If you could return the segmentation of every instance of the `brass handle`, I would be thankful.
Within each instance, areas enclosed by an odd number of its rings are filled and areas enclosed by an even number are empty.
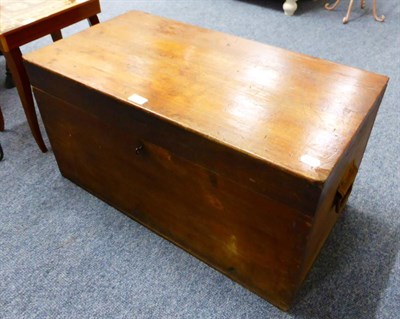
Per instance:
[[[339,214],[342,210],[346,204],[351,192],[353,185],[354,184],[352,184],[344,195],[337,191],[335,197],[335,212]]]
[[[358,168],[355,162],[351,162],[347,169],[345,174],[344,174],[336,192],[333,204],[335,208],[336,213],[340,213],[343,209],[346,204],[351,192],[355,178],[357,174],[358,170]]]
[[[143,145],[139,145],[139,146],[135,148],[135,151],[136,155],[141,155],[143,151],[144,147]]]

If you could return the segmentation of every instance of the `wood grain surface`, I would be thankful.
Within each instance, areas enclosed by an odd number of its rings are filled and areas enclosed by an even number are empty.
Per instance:
[[[130,12],[101,25],[26,56],[26,65],[49,138],[61,172],[64,176],[282,309],[288,309],[347,201],[384,93],[388,79],[383,76],[294,53],[224,34],[137,12]]]
[[[388,79],[380,75],[298,54],[228,35],[137,12],[130,12],[70,38],[66,41],[29,54],[26,59],[32,63],[45,66],[55,72],[128,103],[130,95],[137,94],[149,100],[141,107],[146,111],[225,144],[312,181],[325,181],[350,142],[367,114],[384,89]]]
[[[100,4],[98,0],[0,0],[0,50],[4,55],[8,67],[11,73],[19,94],[24,111],[33,136],[42,152],[46,152],[47,148],[43,140],[36,115],[30,84],[23,63],[20,47],[41,37],[51,34],[54,41],[61,39],[62,37],[61,29],[84,19],[88,19],[90,26],[99,22],[97,15],[100,11]]]
[[[296,291],[306,237],[312,225],[310,217],[301,214],[295,209],[278,201],[261,195],[217,173],[208,170],[175,154],[171,151],[149,141],[151,135],[143,135],[140,128],[132,124],[129,129],[117,125],[123,113],[110,118],[92,113],[35,89],[35,93],[60,170],[64,176],[136,220],[245,286],[283,308],[287,307]]]
[[[86,2],[89,2],[93,0],[0,0],[0,35],[10,31],[25,27],[31,23],[48,17]]]

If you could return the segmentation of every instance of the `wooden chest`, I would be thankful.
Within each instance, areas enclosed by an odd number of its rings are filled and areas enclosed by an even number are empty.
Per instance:
[[[130,12],[25,56],[27,69],[47,132],[61,172],[64,176],[226,275],[282,309],[288,308],[344,206],[349,195],[388,80],[383,76],[344,66],[212,31],[153,16],[142,12]]]

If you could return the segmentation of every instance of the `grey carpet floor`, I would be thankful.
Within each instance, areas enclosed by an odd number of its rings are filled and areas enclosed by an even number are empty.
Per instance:
[[[346,26],[341,23],[349,2],[345,1],[333,12],[324,11],[322,1],[299,1],[299,9],[294,17],[285,17],[281,11],[282,0],[259,1],[219,0],[132,1],[102,0],[101,20],[105,21],[128,10],[136,9],[236,35],[333,61],[388,75],[391,79],[371,136],[346,212],[334,229],[290,312],[284,313],[196,259],[146,229],[62,177],[58,171],[52,151],[42,155],[31,136],[15,89],[7,90],[0,88],[0,102],[6,121],[6,131],[0,134],[0,140],[5,152],[5,160],[0,163],[0,318],[323,318],[399,318],[400,310],[400,185],[400,123],[399,119],[400,81],[400,2],[396,0],[378,1],[378,11],[386,15],[386,23],[376,23],[372,17],[372,0],[367,0],[367,8],[362,10],[355,5],[350,23]],[[51,43],[47,36],[22,48],[25,53]],[[64,30],[65,37],[87,27],[83,22]],[[4,79],[5,60],[0,56],[0,82]]]

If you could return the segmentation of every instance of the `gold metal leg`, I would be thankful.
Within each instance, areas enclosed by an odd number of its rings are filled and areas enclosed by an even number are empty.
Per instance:
[[[376,10],[376,0],[373,0],[373,15],[376,21],[383,22],[385,18],[385,16],[384,15],[378,16]],[[350,0],[349,5],[346,16],[343,19],[343,23],[345,24],[349,21],[351,13],[352,8],[354,3],[354,0]],[[325,3],[325,9],[330,10],[330,11],[333,10],[339,5],[340,1],[341,0],[336,0],[333,4],[327,3]],[[361,8],[364,9],[365,7],[365,0],[361,0]]]
[[[385,18],[385,16],[383,15],[380,17],[377,16],[376,7],[376,0],[374,0],[373,3],[373,15],[376,21],[381,22],[383,22]]]
[[[331,5],[328,3],[325,4],[325,9],[330,10],[330,11],[335,9],[338,5],[340,2],[340,0],[336,0],[336,2]]]
[[[350,1],[347,13],[345,17],[343,18],[343,22],[345,25],[348,21],[350,17],[351,11],[353,6],[354,0],[350,0]]]

